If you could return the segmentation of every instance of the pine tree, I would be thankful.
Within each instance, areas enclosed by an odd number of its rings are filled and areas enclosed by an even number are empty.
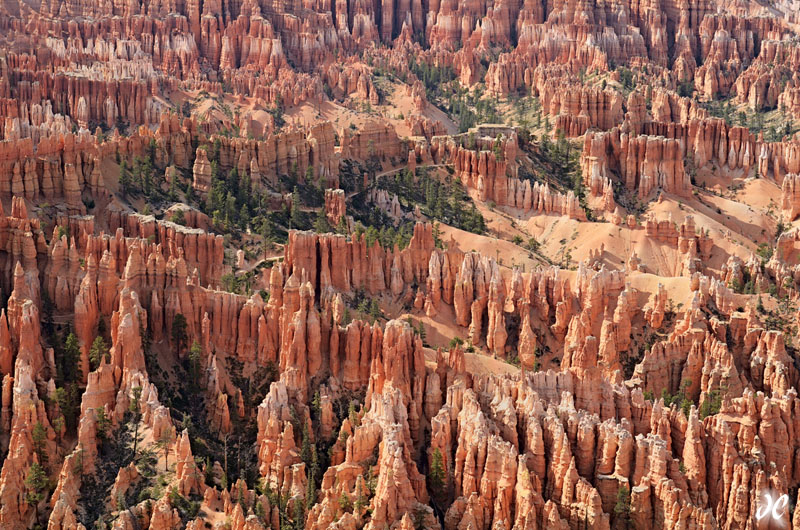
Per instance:
[[[78,368],[81,355],[79,342],[74,333],[70,332],[67,336],[65,341],[63,353],[59,368],[61,381],[66,383],[71,382],[76,380],[78,375]]]
[[[149,143],[147,152],[148,154],[148,160],[151,165],[155,165],[156,161],[156,156],[157,144],[155,139],[151,138]]]
[[[26,503],[30,505],[36,512],[36,518],[38,524],[38,505],[45,498],[45,493],[49,487],[49,479],[43,467],[37,462],[33,462],[30,467],[24,483],[28,491],[26,492],[25,499]]]
[[[111,425],[111,421],[106,414],[104,407],[99,407],[95,409],[96,419],[96,424],[97,436],[102,442],[106,440],[108,435],[108,431]]]
[[[239,176],[239,201],[245,203],[252,195],[252,185],[250,176],[246,173]]]
[[[239,225],[242,230],[246,230],[250,222],[250,211],[247,204],[243,204],[240,210],[239,215]]]
[[[200,375],[200,367],[202,352],[202,347],[199,342],[195,340],[193,342],[189,352],[189,357],[190,375],[192,382],[192,387],[196,389]]]
[[[367,500],[362,490],[361,481],[357,480],[356,485],[356,499],[354,503],[354,513],[359,516],[363,508],[367,506]]]
[[[230,226],[232,222],[236,220],[238,214],[238,210],[236,206],[236,199],[234,195],[230,192],[228,192],[225,199],[225,206],[224,213],[226,225]]]
[[[306,503],[306,510],[310,510],[312,506],[316,503],[316,482],[314,468],[310,468],[307,473],[307,478]],[[314,451],[314,455],[317,453]],[[315,455],[313,459],[316,459]]]
[[[369,308],[369,312],[370,316],[373,320],[373,321],[379,319],[382,315],[379,305],[377,300],[373,299],[370,304]]]
[[[348,227],[347,220],[345,215],[341,215],[339,219],[336,230],[339,234],[347,235],[348,231]]]
[[[163,429],[160,437],[156,442],[157,447],[163,450],[165,461],[165,472],[168,471],[169,467],[168,461],[170,445],[173,437],[173,429],[170,425],[167,428]]]
[[[301,212],[300,207],[300,198],[299,191],[296,185],[293,190],[291,200],[290,221],[290,225],[296,228],[299,225]]]
[[[377,229],[373,226],[369,226],[366,231],[365,239],[367,247],[371,247],[379,238],[379,234]]]
[[[77,382],[73,381],[64,387],[56,387],[55,400],[63,417],[63,419],[68,430],[72,430],[76,426],[79,413],[80,391],[77,385]]]
[[[441,232],[440,227],[438,222],[434,222],[432,228],[432,234],[435,244],[436,248],[443,248],[443,244],[441,238]]]
[[[437,497],[441,499],[444,493],[444,489],[447,481],[447,474],[444,466],[442,454],[438,448],[435,448],[432,455],[431,469],[428,475],[430,487],[433,494]]]
[[[152,182],[153,164],[149,157],[145,159],[137,159],[136,171],[139,177],[140,183],[140,188],[142,192],[146,197],[150,197],[152,189]]]
[[[320,469],[317,452],[316,445],[312,445],[311,448],[312,453],[311,458],[311,463],[310,467],[312,480],[316,481],[320,474]]]
[[[235,166],[228,174],[226,181],[226,188],[231,191],[233,195],[238,196],[240,189],[240,180],[238,170]]]
[[[437,189],[436,199],[433,211],[433,216],[438,219],[443,219],[445,211],[447,202],[447,197]]]
[[[348,418],[352,427],[356,427],[360,425],[359,419],[358,412],[356,408],[356,403],[352,400],[349,405],[348,414]]]
[[[501,160],[503,159],[502,143],[501,136],[498,132],[498,134],[493,145],[493,149],[492,150],[495,155],[496,159]]]
[[[436,200],[436,189],[430,181],[426,179],[425,186],[425,196],[426,206],[428,210],[433,210]]]
[[[119,183],[119,187],[123,197],[127,196],[131,190],[131,176],[127,161],[123,159],[120,165]]]
[[[104,358],[108,361],[109,357],[108,349],[102,336],[97,336],[91,345],[89,358],[91,369],[96,370]]]
[[[311,460],[311,447],[308,426],[304,424],[302,433],[301,450],[301,455],[300,453],[301,460],[305,463],[307,468],[310,466]]]
[[[173,318],[171,333],[171,336],[176,349],[176,352],[179,356],[187,338],[187,321],[183,314],[177,313]]]
[[[47,465],[48,459],[48,455],[46,451],[46,446],[47,434],[42,422],[36,422],[32,431],[33,449],[42,465]]]
[[[316,391],[312,399],[311,406],[311,410],[315,418],[319,418],[321,414],[321,399],[319,391]]]
[[[339,508],[344,512],[352,512],[353,508],[353,503],[349,496],[346,492],[342,491],[342,492],[338,500]]]
[[[142,391],[142,387],[133,387],[131,400],[129,406],[129,410],[132,414],[132,421],[134,422],[133,451],[132,460],[136,460],[137,448],[139,440],[139,431],[141,415],[140,408],[140,403]]]
[[[177,172],[173,167],[170,171],[170,178],[169,197],[171,201],[176,201],[178,197],[177,188]]]
[[[630,513],[631,505],[630,491],[625,485],[619,488],[617,495],[617,500],[614,509],[614,513],[624,521],[627,521]]]
[[[362,319],[365,318],[369,311],[370,302],[368,298],[364,297],[359,303],[357,309]]]
[[[318,211],[317,216],[314,227],[315,231],[319,233],[326,233],[331,232],[331,227],[328,221],[327,217],[324,207]]]
[[[256,499],[253,508],[254,514],[262,523],[265,522],[265,515],[266,515],[264,507],[260,500]]]
[[[305,514],[304,503],[300,502],[295,502],[294,507],[293,522],[293,526],[294,530],[303,530],[305,527]]]

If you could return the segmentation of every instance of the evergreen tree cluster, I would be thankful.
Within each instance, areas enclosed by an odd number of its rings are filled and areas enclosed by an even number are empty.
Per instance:
[[[127,160],[120,160],[119,189],[124,197],[139,195],[143,196],[148,203],[157,198],[162,198],[161,186],[164,177],[155,170],[155,163],[157,144],[153,138],[148,145],[146,156],[135,156],[131,165]]]
[[[677,405],[687,418],[688,418],[691,408],[694,403],[687,395],[687,391],[692,383],[690,379],[686,379],[681,382],[680,390],[675,395],[671,395],[666,388],[662,389],[661,398],[663,399],[665,407],[669,407],[673,404]]]
[[[444,182],[430,176],[424,171],[419,171],[420,175],[415,183],[413,174],[406,170],[391,178],[380,179],[378,186],[398,196],[401,203],[408,207],[419,204],[424,214],[431,218],[457,228],[478,234],[486,233],[486,225],[485,220],[470,199],[459,180]]]
[[[750,109],[738,110],[730,99],[706,101],[704,106],[712,116],[724,119],[729,126],[738,126],[745,127],[753,134],[757,136],[760,132],[764,132],[764,139],[769,142],[781,142],[785,136],[793,136],[798,130],[791,118],[787,116],[784,110],[779,109],[771,123],[767,123],[767,111],[754,111]]]
[[[373,323],[377,320],[384,317],[383,313],[376,299],[370,297],[368,293],[362,288],[357,288],[351,298],[345,298],[347,308],[347,316],[350,317],[350,312],[349,308],[353,308],[356,313],[354,317]]]
[[[417,62],[416,57],[411,57],[409,61],[409,69],[424,85],[428,101],[436,105],[446,112],[458,124],[460,132],[464,132],[480,123],[492,123],[499,122],[500,118],[496,111],[497,101],[492,98],[484,98],[482,89],[478,86],[471,92],[451,82],[456,79],[455,71],[449,66],[430,65],[424,61]],[[402,76],[398,76],[403,82],[408,81]]]
[[[444,109],[458,125],[459,132],[463,133],[481,123],[497,123],[502,121],[496,111],[497,105],[497,101],[493,98],[487,99],[483,97],[483,93],[480,87],[476,87],[471,94],[465,89],[457,89],[450,95]]]
[[[208,150],[212,173],[211,189],[201,209],[210,216],[215,227],[222,231],[238,229],[243,231],[250,229],[257,232],[270,243],[276,241],[285,241],[286,234],[289,229],[311,229],[314,225],[315,214],[303,211],[303,207],[317,208],[324,204],[324,186],[321,180],[314,180],[314,169],[309,167],[301,180],[296,162],[290,169],[288,174],[280,177],[279,192],[291,191],[292,195],[291,206],[287,205],[276,211],[270,211],[268,198],[265,192],[253,184],[247,174],[240,174],[236,166],[226,172],[219,167],[218,155],[219,151],[219,139],[215,139],[213,147]]]
[[[557,184],[556,189],[560,188],[564,192],[572,190],[590,221],[594,220],[594,213],[588,206],[586,200],[586,192],[581,173],[579,163],[580,148],[572,144],[566,137],[563,131],[558,130],[556,134],[556,139],[554,143],[546,133],[542,135],[534,160],[543,175],[554,177]],[[527,177],[534,177],[528,173]]]
[[[619,81],[625,91],[630,92],[636,88],[636,81],[634,72],[628,68],[623,66],[618,66],[617,71],[619,74]]]
[[[618,491],[614,511],[615,517],[621,521],[623,525],[627,525],[630,516],[631,506],[631,500],[630,489],[626,486],[621,486]]]
[[[80,366],[81,353],[79,341],[76,336],[69,328],[62,333],[57,333],[53,331],[48,340],[54,351],[54,356],[56,363],[56,390],[54,396],[54,403],[58,408],[61,415],[57,417],[54,423],[62,423],[71,433],[76,429],[80,410],[81,391],[79,387],[79,382],[81,377]]]
[[[433,101],[443,95],[444,85],[448,84],[456,79],[456,74],[452,67],[446,66],[430,65],[424,61],[417,62],[415,57],[411,56],[409,60],[409,69],[423,84],[426,90],[426,96],[429,101]]]
[[[431,492],[436,499],[440,501],[443,500],[446,493],[445,489],[448,481],[447,475],[447,471],[444,465],[443,458],[441,451],[437,448],[435,448],[432,455],[431,467],[428,476],[428,482]]]
[[[384,248],[390,249],[396,247],[401,250],[407,247],[413,234],[413,223],[409,222],[400,224],[396,229],[389,222],[383,223],[371,223],[366,227],[359,221],[355,227],[353,234],[353,238],[360,238],[363,234],[368,247],[372,246],[376,240]],[[380,225],[380,229],[375,227]]]
[[[205,212],[212,217],[214,224],[229,229],[237,227],[245,231],[252,221],[251,213],[262,205],[263,197],[258,193],[254,193],[249,177],[245,174],[240,176],[237,168],[233,168],[225,174],[219,168],[217,160],[211,160],[212,180],[210,189],[204,205]]]

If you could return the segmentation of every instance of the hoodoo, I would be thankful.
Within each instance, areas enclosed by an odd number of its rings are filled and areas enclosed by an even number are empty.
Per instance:
[[[723,529],[800,528],[800,361],[800,5],[797,0],[656,2],[396,1],[267,2],[259,0],[101,2],[94,0],[5,1],[0,9],[0,529],[227,530],[336,530]]]

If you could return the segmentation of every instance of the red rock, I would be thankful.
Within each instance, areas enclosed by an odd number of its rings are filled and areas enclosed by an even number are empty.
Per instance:
[[[800,185],[800,177],[797,175],[793,175],[787,174],[784,178],[782,188],[782,209],[790,221],[795,219],[800,212]]]
[[[344,158],[352,158],[365,160],[375,155],[380,161],[384,162],[404,156],[399,139],[393,128],[376,120],[369,120],[359,129],[352,131],[348,128],[339,131],[341,147],[341,153]]]
[[[212,170],[208,159],[206,150],[202,148],[198,148],[196,154],[193,170],[193,187],[201,194],[207,194],[210,189],[212,176]]]
[[[14,528],[24,528],[34,516],[33,508],[24,501],[19,492],[27,491],[25,480],[30,465],[39,459],[34,452],[31,434],[34,424],[40,422],[45,428],[45,450],[49,457],[55,458],[55,434],[49,423],[43,401],[39,399],[34,379],[36,373],[25,357],[20,356],[16,364],[13,385],[13,402],[11,414],[11,438],[8,445],[13,449],[4,461],[0,478],[0,524],[5,527]]]
[[[331,227],[338,227],[341,217],[346,217],[345,195],[344,190],[338,189],[326,189],[324,198],[325,200],[325,211],[327,219]]]
[[[307,528],[438,528],[425,475],[439,450],[445,471],[446,491],[435,492],[445,528],[606,528],[624,525],[614,511],[621,486],[631,491],[631,528],[747,528],[767,491],[784,494],[798,486],[797,370],[792,361],[792,332],[779,332],[751,297],[725,285],[751,279],[773,312],[768,289],[790,301],[794,297],[796,229],[779,236],[773,257],[764,263],[739,253],[716,260],[715,244],[698,214],[677,221],[652,214],[639,224],[622,187],[642,199],[678,197],[695,207],[688,174],[766,178],[782,184],[783,219],[797,216],[794,175],[800,173],[797,138],[774,142],[714,117],[696,99],[677,95],[690,85],[706,100],[726,96],[759,112],[782,106],[788,116],[799,111],[794,5],[783,0],[771,6],[690,2],[673,6],[454,1],[321,2],[263,6],[254,1],[110,4],[72,0],[35,6],[12,2],[0,7],[6,38],[0,66],[0,195],[11,198],[11,216],[0,215],[0,290],[11,297],[0,319],[0,373],[3,377],[0,448],[11,443],[0,477],[0,527],[32,527],[35,511],[24,502],[25,476],[33,459],[32,424],[42,421],[55,492],[40,507],[49,529],[80,528],[82,479],[98,465],[97,410],[120,423],[138,386],[147,448],[164,437],[176,468],[172,485],[183,495],[202,495],[204,506],[188,529],[226,520],[234,530],[281,526],[279,509],[238,481],[225,491],[206,486],[185,432],[176,441],[171,418],[146,370],[142,339],[149,330],[152,350],[164,365],[174,316],[185,315],[189,339],[201,344],[203,398],[210,429],[226,434],[255,414],[231,367],[249,379],[274,362],[278,376],[257,412],[259,475],[293,508],[305,500],[308,470],[300,455],[303,433],[332,442],[331,461],[305,523]],[[157,177],[193,169],[193,186],[202,196],[211,187],[211,156],[222,176],[234,168],[270,201],[282,175],[336,190],[341,157],[380,163],[383,169],[449,164],[473,196],[541,229],[541,214],[567,217],[553,222],[580,225],[587,217],[575,195],[521,174],[542,149],[511,127],[479,126],[473,146],[469,134],[448,136],[408,58],[456,78],[467,90],[482,82],[492,97],[535,96],[551,131],[585,137],[581,168],[589,206],[635,245],[617,257],[614,245],[595,244],[577,270],[511,270],[478,253],[435,248],[431,225],[417,224],[409,247],[402,250],[343,235],[290,232],[283,261],[255,279],[254,290],[268,289],[270,301],[216,290],[226,269],[224,238],[208,233],[209,219],[178,204],[167,212],[183,211],[186,227],[122,211],[114,194],[117,162],[152,155]],[[40,341],[45,295],[53,302],[57,322],[73,314],[85,383],[77,434],[56,426],[56,355]],[[426,360],[421,340],[403,320],[345,322],[346,304],[362,288],[392,318],[400,307],[426,313],[427,339],[436,347],[454,319],[478,350],[519,356],[525,375],[456,347]],[[332,123],[303,126],[304,117],[329,107],[372,108],[405,96],[413,109],[397,124],[374,118],[336,134]],[[165,529],[182,525],[181,513],[167,495],[115,513],[115,529]],[[162,112],[163,96],[202,98],[206,90],[217,109],[182,121],[174,111]],[[89,373],[86,354],[101,321],[110,327],[112,360]],[[396,220],[423,218],[390,194],[371,190],[367,199]],[[326,195],[326,214],[333,225],[346,214],[343,192]],[[52,221],[69,233],[46,242],[36,210],[51,228],[45,201],[59,212]],[[687,412],[644,395],[681,392],[694,403]],[[362,391],[364,402],[339,426],[340,405]],[[132,479],[132,468],[117,471],[112,504]],[[363,507],[343,509],[366,490],[370,471],[374,481]],[[126,125],[128,133],[90,134],[102,126]],[[670,263],[650,272],[649,256],[663,254]],[[398,96],[385,92],[388,80],[405,80]],[[669,273],[662,289],[642,272]],[[92,198],[96,218],[78,217]],[[550,370],[533,373],[538,352]],[[623,68],[629,68],[637,87],[629,92]],[[656,341],[644,347],[649,327],[659,330]],[[263,506],[264,520],[243,507]],[[394,125],[415,137],[401,141]],[[291,122],[278,129],[281,109]]]
[[[176,464],[175,473],[179,486],[178,490],[180,494],[187,496],[193,493],[202,494],[205,488],[202,475],[198,469],[193,458],[189,441],[188,434],[185,430],[177,440],[175,447],[175,458]]]
[[[0,313],[0,372],[3,376],[12,374],[14,362],[14,352],[12,348],[11,339],[7,317],[4,309]]]
[[[593,174],[599,170],[601,176],[608,169],[618,170],[626,187],[631,190],[638,190],[639,197],[643,198],[648,196],[653,188],[660,188],[667,192],[682,196],[688,196],[691,187],[688,175],[684,172],[683,157],[683,148],[678,140],[649,136],[630,137],[626,134],[621,134],[616,128],[606,133],[587,133],[582,157],[585,184],[590,185]]]

